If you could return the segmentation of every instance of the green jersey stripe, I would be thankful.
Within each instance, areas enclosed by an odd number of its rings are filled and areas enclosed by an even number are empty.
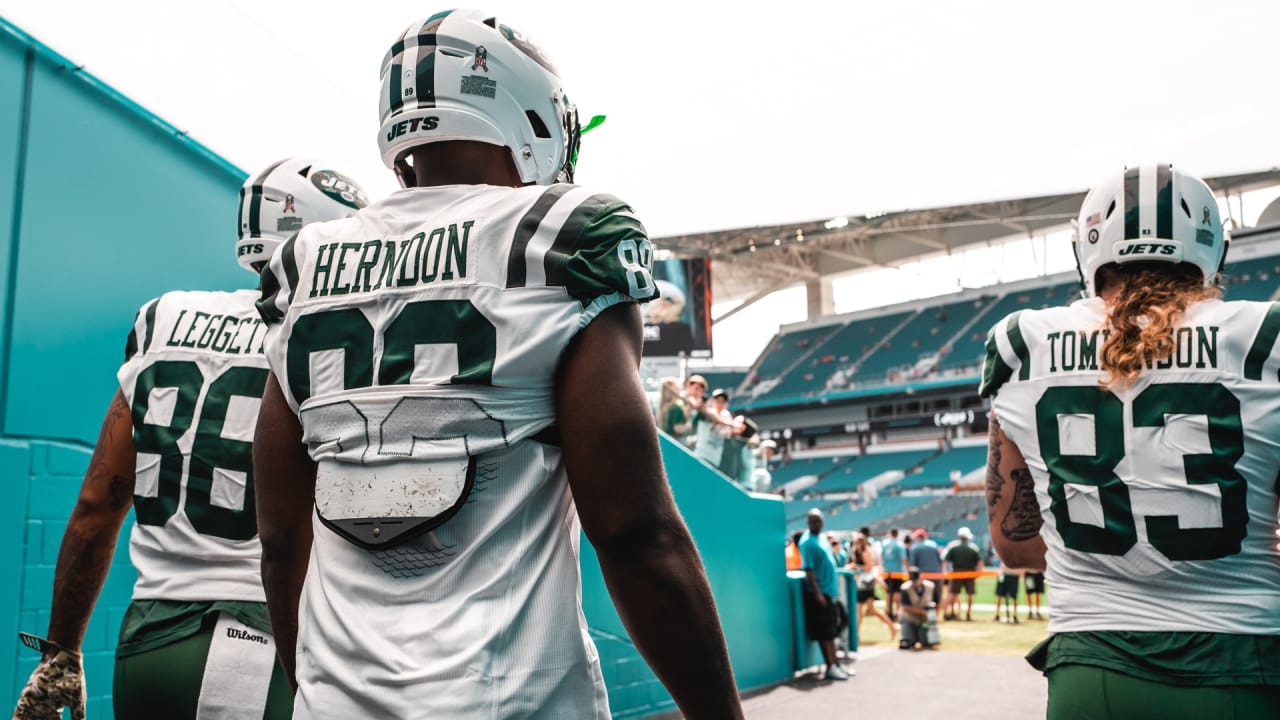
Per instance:
[[[1157,179],[1156,183],[1157,193],[1157,213],[1156,220],[1157,224],[1156,237],[1163,239],[1173,239],[1173,193],[1172,170],[1171,165],[1167,164],[1157,165]]]
[[[137,353],[138,347],[138,340],[136,326],[136,318],[135,323],[131,328],[127,338],[125,353],[125,360],[126,362],[132,358]]]
[[[1019,324],[1019,318],[1022,311],[1017,311],[1009,317],[1007,328],[1008,338],[1011,346],[1019,361],[1019,380],[1029,380],[1030,369],[1029,352],[1021,332]]]
[[[992,396],[1012,377],[1012,370],[1000,354],[996,337],[996,327],[989,332],[986,344],[986,359],[984,363],[982,377],[979,388],[979,393],[983,398]]]
[[[255,306],[260,316],[266,324],[270,325],[280,322],[284,317],[283,313],[279,310],[276,302],[281,288],[278,279],[269,264],[261,273],[259,286],[260,298],[255,302]]]
[[[294,248],[298,233],[294,233],[284,244],[280,250],[281,260],[289,290],[288,302],[292,306],[299,281],[299,276]]]
[[[570,213],[544,258],[546,285],[558,287],[566,284],[566,263],[574,251],[577,241],[587,224],[600,214],[612,208],[626,208],[626,204],[611,195],[601,194],[589,197]]]
[[[1128,168],[1124,176],[1124,210],[1125,230],[1124,239],[1140,239],[1140,195],[1139,184],[1140,172],[1139,168]]]
[[[156,311],[160,300],[157,298],[148,305],[145,314],[145,330],[143,348],[144,353],[148,351],[152,341],[154,332]]]
[[[556,184],[548,188],[535,202],[518,223],[509,255],[506,288],[524,287],[527,280],[526,252],[528,245],[544,218],[559,199],[574,187],[567,184]]]
[[[1261,380],[1264,366],[1271,353],[1277,339],[1280,334],[1280,303],[1272,303],[1269,307],[1247,355],[1244,365],[1244,378],[1251,380]]]

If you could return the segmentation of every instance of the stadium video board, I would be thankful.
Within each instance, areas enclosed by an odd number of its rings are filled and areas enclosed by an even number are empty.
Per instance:
[[[705,358],[711,356],[711,306],[712,298],[710,258],[681,259],[670,258],[654,261],[654,278],[660,292],[660,298],[644,305],[644,342],[643,353],[645,357],[676,357],[680,356]]]

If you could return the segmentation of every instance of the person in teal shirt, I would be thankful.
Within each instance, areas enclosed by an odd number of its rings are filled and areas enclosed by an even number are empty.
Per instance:
[[[890,530],[889,535],[881,544],[881,564],[886,576],[885,580],[887,587],[887,612],[891,619],[897,619],[897,614],[894,607],[904,581],[904,576],[907,569],[906,562],[907,550],[899,538],[899,529],[895,527]]]
[[[799,546],[805,577],[803,591],[806,630],[809,638],[819,643],[826,665],[825,680],[847,680],[851,674],[840,666],[836,654],[834,640],[838,632],[839,606],[836,564],[828,544],[821,535],[824,519],[823,512],[815,507],[809,511],[807,519],[809,530],[802,535]]]

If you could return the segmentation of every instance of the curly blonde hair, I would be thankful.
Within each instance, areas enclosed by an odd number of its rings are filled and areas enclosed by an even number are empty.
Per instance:
[[[1190,305],[1204,300],[1219,299],[1222,293],[1218,286],[1204,287],[1201,271],[1193,265],[1182,263],[1171,268],[1163,263],[1136,263],[1128,265],[1104,265],[1097,272],[1097,288],[1107,301],[1106,339],[1101,350],[1101,368],[1109,374],[1100,383],[1105,387],[1123,388],[1133,383],[1148,364],[1169,357],[1175,348],[1173,337],[1174,327]]]

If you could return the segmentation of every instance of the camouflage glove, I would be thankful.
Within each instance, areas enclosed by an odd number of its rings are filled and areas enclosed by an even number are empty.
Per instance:
[[[80,653],[66,649],[52,642],[24,633],[19,633],[23,644],[43,652],[43,658],[31,675],[22,692],[13,716],[13,720],[61,720],[61,708],[70,707],[72,720],[85,720],[86,693]]]

